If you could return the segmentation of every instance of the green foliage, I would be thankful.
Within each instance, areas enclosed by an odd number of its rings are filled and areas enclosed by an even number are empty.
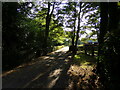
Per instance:
[[[80,42],[78,38],[78,40],[81,45],[81,42],[85,43],[89,40],[98,41],[95,39],[90,38],[95,34],[96,36],[96,33],[99,38],[98,42],[99,42],[98,60],[99,74],[105,80],[101,80],[105,83],[108,82],[108,87],[113,85],[120,80],[118,70],[120,63],[120,61],[118,57],[120,56],[120,31],[119,33],[120,28],[118,27],[120,23],[119,14],[120,13],[119,2],[116,10],[116,7],[117,3],[112,3],[114,4],[109,3],[109,7],[105,6],[103,6],[101,10],[99,7],[99,3],[89,3],[87,2],[80,4],[81,3],[71,2],[64,4],[62,4],[55,2],[50,3],[46,2],[40,4],[42,5],[35,5],[35,4],[31,2],[21,3],[14,2],[14,3],[7,2],[3,2],[2,9],[3,9],[2,16],[2,26],[3,30],[2,31],[3,37],[2,46],[3,68],[4,69],[10,69],[22,63],[27,62],[28,62],[34,58],[38,57],[42,55],[45,55],[45,51],[50,52],[61,48],[65,45],[70,45],[71,41],[75,46],[75,39],[80,33],[80,35],[87,34],[85,30],[91,30],[91,33],[88,34],[86,38],[82,38]],[[84,55],[79,54],[81,55],[75,55],[74,59],[78,64],[82,64],[81,62],[86,63],[84,64],[89,64],[87,60],[89,59],[94,60],[94,59]],[[83,24],[83,26],[78,27],[82,21],[82,18],[86,18],[87,22]],[[71,31],[68,30],[64,31],[62,27],[71,29]],[[102,11],[102,9],[107,11],[108,12],[100,12],[100,10]],[[111,7],[110,6],[116,6],[114,7],[109,8]],[[78,24],[77,23],[76,25],[77,21],[79,21]],[[101,19],[101,24],[100,21],[100,17]],[[80,59],[81,61],[77,60]],[[103,8],[106,7],[108,8]],[[33,14],[32,12],[33,9]],[[101,16],[99,15],[102,14]],[[99,30],[100,27],[100,32]],[[102,50],[102,55],[101,53]]]
[[[84,54],[78,54],[74,56],[74,62],[75,62],[79,65],[91,65],[91,66],[96,64],[96,59],[94,57],[88,56]]]
[[[55,46],[53,49],[53,51],[55,51],[60,49],[64,47],[64,45],[60,45],[62,46]]]
[[[31,9],[34,7],[36,9],[34,4],[32,3],[26,2],[28,3],[19,3],[15,2],[17,3],[3,3],[3,41],[2,48],[3,46],[3,69],[9,69],[9,67],[13,68],[13,67],[22,63],[30,61],[33,58],[37,57],[44,54],[44,50],[43,48],[45,44],[44,43],[45,34],[46,16],[47,9],[44,6],[35,16],[34,13],[31,13]],[[59,43],[62,44],[64,43],[64,32],[62,27],[58,24],[58,20],[56,20],[52,17],[51,19],[50,30],[48,41],[48,45],[49,49],[48,52],[52,51],[54,46],[55,45]],[[32,5],[30,8],[29,4],[33,4]]]

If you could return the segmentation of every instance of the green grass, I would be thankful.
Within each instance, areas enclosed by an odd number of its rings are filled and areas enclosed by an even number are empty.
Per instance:
[[[74,58],[73,62],[78,65],[91,65],[91,66],[95,65],[97,60],[93,57],[91,56],[86,55],[82,53],[75,55]]]
[[[60,45],[62,46],[56,46],[54,47],[54,51],[58,50],[64,47],[64,45]]]
[[[79,47],[84,46],[84,44],[80,44],[80,45],[77,46]]]

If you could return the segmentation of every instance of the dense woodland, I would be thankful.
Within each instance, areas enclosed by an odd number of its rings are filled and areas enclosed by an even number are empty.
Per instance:
[[[120,3],[114,2],[99,2],[95,3],[91,2],[63,2],[65,3],[59,2],[7,2],[3,2],[2,5],[2,67],[3,71],[5,70],[9,70],[23,63],[26,63],[31,61],[31,60],[47,54],[48,53],[56,50],[60,47],[69,46],[69,50],[72,54],[72,57],[74,57],[79,49],[78,50],[78,46],[82,43],[87,43],[87,40],[91,40],[96,41],[99,43],[98,48],[98,55],[96,56],[97,60],[97,66],[95,72],[99,75],[101,76],[101,80],[105,88],[120,88],[119,83],[120,85],[120,75],[119,70],[120,60],[119,61],[120,51]],[[87,30],[91,31],[89,32],[91,33],[87,33]],[[86,35],[83,38],[82,35]],[[95,36],[97,38],[92,38]],[[118,89],[113,89],[116,90]]]

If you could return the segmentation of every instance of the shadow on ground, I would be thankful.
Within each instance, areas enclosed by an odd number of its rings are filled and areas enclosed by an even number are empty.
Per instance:
[[[70,81],[71,83],[69,85],[69,89],[78,90],[102,90],[102,87],[103,89],[101,82],[100,84],[99,76],[95,73],[96,71],[96,62],[97,62],[96,58],[88,55],[86,55],[83,53],[78,53],[73,59],[69,70],[68,73],[70,77]]]
[[[60,50],[62,51],[54,52],[53,52],[45,56],[39,57],[36,61],[31,63],[28,65],[24,66],[21,68],[19,68],[15,69],[15,71],[5,75],[2,77],[3,87],[4,88],[42,88],[40,89],[49,88],[53,89],[57,88],[60,88],[68,90],[71,89],[91,90],[95,89],[99,90],[99,84],[98,78],[94,72],[91,71],[94,69],[94,68],[96,61],[93,57],[87,56],[83,54],[79,54],[75,56],[74,60],[71,59],[71,53],[66,51]]]
[[[47,70],[48,71],[35,80],[28,84],[27,85],[26,87],[33,88],[53,88],[51,87],[56,88],[62,88],[66,87],[68,79],[67,81],[67,77],[68,78],[67,72],[70,66],[68,65],[70,65],[70,61],[68,57],[70,54],[64,52],[60,52],[58,53],[54,53],[54,55],[50,55],[46,56],[49,57],[48,61],[47,59],[44,65],[45,66],[49,67],[47,68],[43,68]]]
[[[58,88],[61,87],[65,87],[67,80],[67,74],[66,72],[68,71],[70,63],[70,59],[68,58],[70,54],[71,53],[67,53],[64,51],[58,51],[60,52],[55,52],[48,55],[47,56],[39,57],[36,61],[24,66],[25,65],[18,67],[20,68],[17,68],[8,72],[2,76],[2,80],[3,84],[2,87],[5,88],[50,88],[54,87]]]

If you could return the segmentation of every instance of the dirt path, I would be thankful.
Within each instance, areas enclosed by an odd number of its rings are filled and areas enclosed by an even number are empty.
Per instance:
[[[92,71],[93,69],[94,68],[87,64],[78,65],[69,58],[71,58],[71,54],[67,52],[69,48],[67,47],[65,47],[61,49],[54,52],[47,54],[49,55],[43,56],[41,57],[36,60],[36,62],[29,63],[28,65],[23,66],[19,66],[19,67],[15,69],[5,73],[2,77],[2,88],[39,88],[56,88],[73,89],[91,90],[96,89],[94,90],[99,90],[98,81],[97,77]]]

